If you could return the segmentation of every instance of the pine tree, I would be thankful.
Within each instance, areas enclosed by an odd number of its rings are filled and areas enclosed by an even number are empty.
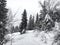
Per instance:
[[[43,22],[47,13],[46,5],[46,1],[44,0],[43,5],[40,1],[40,4],[42,8],[42,10],[40,10],[40,13],[39,24],[40,29],[43,29],[43,26],[45,29],[44,25],[45,21],[43,24]]]
[[[28,26],[28,30],[32,30],[32,15],[30,15]]]
[[[36,20],[35,24],[36,23],[39,21],[39,17],[37,12]]]
[[[43,4],[42,3],[40,3],[42,7],[42,9],[41,12],[40,12],[41,14],[40,14],[40,24],[42,26],[42,30],[45,30],[47,29],[50,30],[52,27],[54,27],[54,22],[52,21],[52,19],[55,20],[57,16],[55,16],[55,14],[52,13],[55,11],[56,8],[55,6],[57,6],[57,4],[54,5],[55,2],[53,3],[53,2],[51,2],[52,0],[48,0],[48,1],[44,0]],[[47,20],[45,20],[45,17],[46,15],[49,15],[52,19],[48,19],[48,21]],[[50,23],[50,25],[48,25]],[[53,6],[52,5],[53,5]],[[54,7],[53,6],[54,6]],[[52,7],[52,8],[51,8]]]
[[[33,15],[32,22],[32,26],[33,30],[35,25],[34,24],[34,17]]]
[[[4,36],[6,31],[8,30],[5,29],[7,18],[7,12],[8,10],[6,8],[6,0],[0,0],[0,45],[3,45]]]
[[[15,29],[14,26],[12,26],[10,32],[13,33],[14,33]]]
[[[37,14],[35,24],[35,29],[40,30],[41,26],[40,24],[41,20],[40,21],[41,17],[40,19],[38,13]]]
[[[46,26],[44,20],[47,13],[47,8],[45,7],[47,7],[46,3],[48,3],[44,0],[43,5],[40,1],[40,4],[42,8],[42,10],[40,10],[41,15],[40,13],[39,23],[40,21],[39,26],[41,30],[45,30],[46,27],[44,26]]]
[[[28,26],[28,30],[33,30],[35,25],[34,24],[34,16],[30,15]]]
[[[41,12],[40,17],[40,22],[42,19],[43,21],[47,13],[46,4],[45,5],[46,1],[44,1],[42,5],[41,1],[40,4],[42,8],[42,10],[40,10],[40,14]]]
[[[19,32],[19,27],[17,25],[14,30],[14,32]]]
[[[22,15],[22,21],[20,26],[20,30],[21,34],[24,28],[24,32],[22,33],[25,33],[27,25],[27,13],[25,8],[24,11]]]
[[[39,24],[39,17],[37,12],[37,14],[35,23],[35,27],[36,25],[38,28]]]

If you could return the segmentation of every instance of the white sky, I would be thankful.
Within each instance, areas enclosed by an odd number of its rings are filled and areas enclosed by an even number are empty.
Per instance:
[[[38,12],[40,7],[39,8],[39,4],[38,1],[40,0],[7,0],[7,6],[12,9],[13,13],[14,12],[19,8],[20,10],[27,9],[27,11],[30,11],[32,13]]]
[[[17,10],[18,8],[18,14],[17,12],[16,19],[17,19],[21,18],[21,14],[22,14],[24,9],[28,10],[27,11],[27,16],[28,18],[30,14],[35,15],[36,15],[36,13],[40,11],[40,6],[38,2],[41,0],[7,0],[7,7],[11,8],[11,9],[13,13],[14,14]]]

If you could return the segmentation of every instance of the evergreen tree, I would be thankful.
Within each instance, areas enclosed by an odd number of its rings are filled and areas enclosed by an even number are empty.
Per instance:
[[[45,0],[45,4],[44,2],[46,10],[45,12],[47,12],[48,16],[49,14],[53,21],[56,21],[56,19],[59,23],[60,20],[59,16],[60,18],[60,9],[59,8],[55,8],[59,6],[60,6],[60,1],[55,2],[57,1],[55,0]]]
[[[32,30],[32,15],[30,15],[28,26],[28,30]]]
[[[44,25],[45,21],[43,24],[43,22],[47,13],[46,5],[46,1],[45,0],[42,4],[40,1],[40,4],[42,8],[42,10],[40,10],[40,15],[39,22],[38,26],[39,24],[38,28],[39,26],[41,30],[44,26],[45,29]]]
[[[45,17],[46,15],[49,15],[53,20],[56,20],[54,18],[56,18],[56,16],[54,16],[55,14],[53,14],[54,10],[57,9],[55,7],[57,4],[55,4],[55,6],[53,8],[50,7],[55,3],[52,4],[52,2],[51,2],[52,0],[49,0],[47,1],[45,0],[42,5],[42,3],[40,3],[41,4],[42,9],[41,12],[40,12],[41,14],[40,14],[40,24],[42,28],[42,30],[46,30],[46,29],[50,30],[51,28],[54,27],[54,22],[51,19],[48,19],[48,21],[47,20],[45,20]],[[49,23],[50,23],[50,24]],[[49,24],[49,25],[48,24]]]
[[[24,28],[24,32],[22,33],[25,33],[27,24],[27,13],[25,9],[24,10],[24,11],[22,15],[22,21],[20,26],[20,30],[21,34]]]
[[[60,1],[55,2],[57,1],[55,0],[44,0],[43,5],[40,1],[40,4],[42,8],[43,9],[39,12],[41,13],[40,18],[41,16],[40,20],[45,18],[46,13],[47,14],[51,16],[49,17],[51,17],[53,21],[56,21],[57,18],[57,21],[60,21],[60,17],[59,19],[60,15],[60,10],[57,8],[55,7],[60,6]],[[43,18],[42,19],[42,17],[43,17]]]
[[[33,18],[31,14],[30,16],[28,26],[28,30],[33,30],[34,28],[34,15]]]
[[[48,3],[44,0],[43,5],[40,1],[40,4],[42,8],[42,10],[40,10],[41,15],[40,13],[39,24],[39,26],[41,30],[45,30],[46,26],[44,21],[45,19],[45,17],[47,13],[47,8],[45,7],[47,7],[46,3]]]
[[[6,31],[8,30],[5,29],[7,18],[7,11],[8,11],[5,6],[6,6],[6,0],[0,0],[0,45],[3,45],[4,36]]]
[[[36,20],[35,24],[36,23],[39,21],[39,17],[37,12]]]
[[[40,14],[41,12],[40,17],[40,22],[42,19],[43,21],[47,13],[46,4],[45,5],[46,1],[44,1],[43,5],[40,1],[40,4],[42,8],[42,10],[40,10]]]
[[[39,25],[39,18],[38,13],[37,13],[35,25],[37,28]]]
[[[17,25],[14,29],[14,32],[19,32],[19,27]]]
[[[34,24],[34,17],[33,15],[32,22],[32,26],[33,30],[35,25]]]
[[[10,32],[13,33],[14,33],[14,29],[15,30],[14,26],[12,26]]]

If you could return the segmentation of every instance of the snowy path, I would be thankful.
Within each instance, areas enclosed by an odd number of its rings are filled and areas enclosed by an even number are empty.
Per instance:
[[[20,37],[15,37],[15,38],[12,42],[13,42],[12,45],[40,45],[36,40],[35,42],[34,35],[32,32],[30,33],[26,34],[28,33],[24,34],[18,36]],[[11,42],[9,41],[6,45],[10,45]]]
[[[12,45],[51,45],[51,41],[50,43],[48,39],[48,43],[43,43],[45,42],[41,41],[41,37],[40,36],[38,37],[35,36],[36,33],[32,32],[31,32],[24,34],[20,35],[16,35],[13,39],[12,41]],[[4,45],[11,45],[11,41],[9,41],[9,42]],[[43,35],[42,34],[42,36],[43,36]]]

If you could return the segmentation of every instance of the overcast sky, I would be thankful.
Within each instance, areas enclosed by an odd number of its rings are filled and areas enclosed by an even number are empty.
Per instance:
[[[17,19],[21,18],[21,14],[22,14],[24,9],[28,10],[27,11],[27,16],[28,18],[30,14],[34,15],[35,16],[37,12],[41,11],[40,10],[40,6],[38,2],[42,0],[7,0],[7,7],[11,9],[13,13],[14,14],[18,9],[18,12],[16,16],[16,20]]]

